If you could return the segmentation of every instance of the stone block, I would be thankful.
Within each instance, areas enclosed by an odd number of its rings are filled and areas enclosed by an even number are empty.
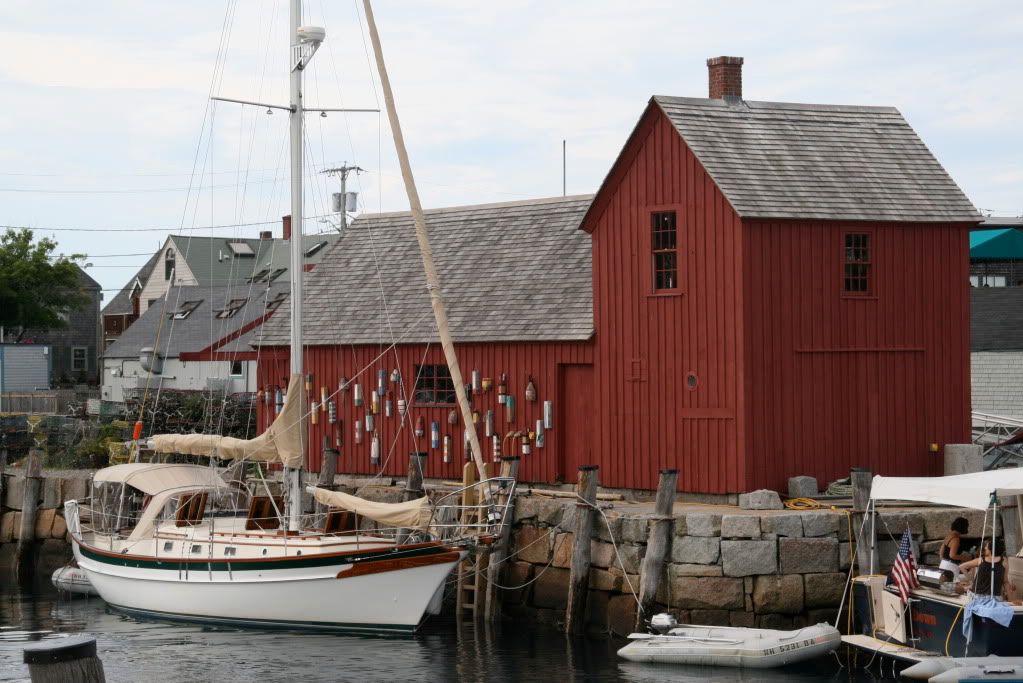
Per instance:
[[[7,543],[3,544],[0,544],[0,568],[9,568],[14,566],[16,559],[17,544],[13,543]]]
[[[793,627],[793,618],[789,616],[778,614],[763,614],[757,616],[757,627],[762,629],[783,630],[791,630]]]
[[[62,505],[60,487],[61,479],[48,477],[42,480],[42,490],[43,496],[42,503],[42,507],[55,509]]]
[[[755,627],[755,615],[753,612],[741,611],[733,611],[729,613],[729,622],[731,627],[750,628]]]
[[[553,530],[539,528],[531,526],[522,526],[515,534],[514,552],[517,559],[521,561],[545,565],[550,561],[553,543]]]
[[[647,549],[645,545],[628,544],[618,544],[618,558],[623,569],[626,573],[633,574],[639,574],[641,567],[643,558]]]
[[[794,537],[801,537],[803,534],[803,527],[800,513],[795,512],[787,513],[783,513],[764,515],[761,519],[761,528],[763,533],[771,533],[777,536]]]
[[[717,564],[720,556],[720,539],[716,537],[693,536],[676,537],[672,546],[671,558],[674,563],[683,564]]]
[[[844,571],[849,569],[851,565],[851,552],[852,544],[849,542],[839,542],[839,569]]]
[[[558,609],[562,610],[566,608],[570,572],[566,569],[548,567],[533,583],[532,603],[535,607]]]
[[[673,522],[673,532],[675,536],[683,536],[688,535],[688,529],[685,515],[676,516]]]
[[[623,583],[623,577],[621,573],[613,573],[607,569],[595,568],[591,568],[589,575],[589,586],[591,590],[608,591],[621,592]]]
[[[669,571],[672,575],[681,576],[723,576],[723,570],[720,565],[688,564],[669,564]]]
[[[3,503],[2,507],[6,507],[12,510],[21,511],[23,504],[25,486],[25,478],[9,476],[4,478]]]
[[[562,519],[566,506],[575,506],[570,503],[556,499],[549,499],[537,497],[535,500],[536,517],[540,523],[550,526],[558,526]]]
[[[836,613],[836,611],[833,607],[832,609],[809,609],[806,613],[806,623],[809,625],[821,624],[822,623],[834,625]]]
[[[879,568],[884,569],[890,568],[893,565],[898,552],[899,541],[889,539],[879,540],[877,545],[878,563]],[[918,541],[914,539],[911,544],[914,557],[921,558],[921,554]],[[866,552],[869,554],[869,547]]]
[[[781,574],[798,574],[832,572],[838,571],[838,551],[839,541],[835,538],[782,538],[778,540],[778,551],[780,562]]]
[[[754,606],[751,594],[744,594],[744,608],[746,612],[754,612]]]
[[[64,479],[62,485],[62,496],[64,501],[71,500],[76,500],[80,502],[89,496],[89,480],[80,478]]]
[[[803,577],[799,576],[757,576],[752,597],[757,614],[798,614],[802,612],[804,607],[804,592]]]
[[[748,493],[740,494],[739,499],[739,508],[749,510],[778,510],[785,509],[777,492],[765,489],[762,489]]]
[[[907,512],[885,512],[878,514],[877,524],[877,528],[879,536],[889,530],[897,537],[901,537],[902,533],[909,527],[912,535],[917,536],[923,535],[925,530],[923,518],[920,514]]]
[[[11,513],[11,523],[12,525],[11,540],[16,541],[20,540],[21,530],[21,518],[22,514],[19,510]]]
[[[803,527],[803,535],[807,537],[820,537],[832,535],[837,535],[839,528],[839,523],[844,521],[844,514],[822,511],[810,511],[802,514],[801,519]]]
[[[49,509],[41,509],[37,510],[35,530],[35,539],[50,539],[54,519],[56,516],[56,510],[51,508]]]
[[[983,471],[983,446],[970,444],[944,444],[944,475],[948,476],[977,472]]]
[[[754,585],[754,576],[747,576],[743,578],[744,586],[744,592],[748,594],[752,593]]]
[[[637,593],[640,587],[640,578],[638,574],[626,574],[618,567],[612,567],[607,571],[617,580],[621,582],[621,591],[631,595]]]
[[[614,595],[609,598],[607,610],[607,623],[610,631],[621,636],[626,636],[634,631],[637,607],[636,601],[633,595],[628,594],[624,595]]]
[[[557,533],[555,536],[553,558],[552,566],[562,568],[569,568],[571,565],[571,561],[573,553],[575,534],[571,533]]]
[[[575,531],[578,509],[575,504],[567,503],[563,507],[560,520],[557,524],[558,528],[567,531]]]
[[[591,541],[591,565],[602,568],[609,568],[617,565],[614,550],[614,546],[610,543],[599,541]]]
[[[610,542],[613,538],[616,542],[620,542],[622,530],[622,518],[618,513],[605,513],[607,519],[605,523],[605,516],[594,512],[592,524],[593,522],[592,532],[594,537],[606,542]]]
[[[513,562],[509,566],[503,583],[511,589],[500,592],[502,604],[521,604],[530,590],[527,585],[534,575],[534,565],[524,562]]]
[[[721,525],[721,534],[722,538],[736,538],[757,539],[760,537],[761,527],[760,518],[752,515],[723,515]]]
[[[47,576],[51,575],[56,568],[64,565],[71,557],[71,548],[65,543],[59,540],[53,539],[46,539],[37,544],[36,548],[37,552],[36,558],[37,570],[42,569],[42,573]]]
[[[753,541],[727,540],[721,542],[721,552],[724,575],[740,577],[775,573],[778,567],[777,560],[777,541]]]
[[[730,626],[730,612],[726,610],[713,610],[693,609],[690,616],[692,624],[700,625],[721,626]]]
[[[722,515],[710,513],[689,513],[685,515],[685,524],[688,536],[716,537],[720,537]]]
[[[645,517],[624,517],[621,521],[621,534],[619,542],[632,543],[639,543],[643,544],[647,543],[649,518]]]
[[[608,608],[610,596],[605,590],[588,590],[586,612],[586,624],[589,629],[601,632],[606,632],[608,624]]]
[[[813,498],[817,497],[819,493],[817,479],[811,476],[801,475],[802,476],[790,477],[788,480],[788,496],[791,498],[800,498],[804,497]]]
[[[744,605],[742,585],[741,579],[722,577],[694,577],[680,576],[672,578],[672,594],[675,599],[675,604],[684,609],[742,609]]]
[[[15,536],[16,520],[18,513],[13,511],[9,511],[0,516],[0,544],[12,542]],[[20,518],[17,522],[20,523]]]
[[[845,573],[831,573],[809,574],[804,575],[804,599],[806,608],[821,607],[837,607],[841,601],[844,592],[847,577]]]
[[[513,522],[517,523],[522,521],[535,519],[537,516],[537,499],[532,496],[516,496],[513,515]]]
[[[968,519],[970,529],[968,536],[979,536],[984,522],[984,511],[978,510],[936,508],[922,510],[918,513],[923,518],[925,540],[942,540],[950,531],[952,521],[959,516]],[[884,532],[884,526],[879,524],[878,531],[879,538]],[[892,529],[893,534],[897,533]]]

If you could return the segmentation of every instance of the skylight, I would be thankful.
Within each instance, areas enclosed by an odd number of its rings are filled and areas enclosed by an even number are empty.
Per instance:
[[[171,318],[175,320],[183,320],[189,317],[189,315],[197,309],[202,302],[202,300],[195,300],[191,301],[186,301],[181,304],[177,311],[176,311],[171,314]]]
[[[247,300],[246,298],[241,298],[237,299],[233,299],[228,302],[224,309],[218,310],[215,317],[219,319],[225,319],[233,317],[245,304]]]
[[[327,244],[326,240],[315,244],[306,250],[304,254],[305,258],[310,258],[322,249]]]
[[[227,245],[234,255],[237,256],[248,257],[255,256],[255,253],[252,248],[247,242],[239,241],[229,241]]]

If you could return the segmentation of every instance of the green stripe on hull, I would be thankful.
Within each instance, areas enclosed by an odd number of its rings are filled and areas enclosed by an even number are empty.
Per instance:
[[[314,555],[298,557],[259,559],[255,561],[194,560],[160,559],[138,559],[134,557],[111,556],[95,552],[85,545],[78,545],[83,556],[100,563],[116,566],[174,571],[209,571],[230,572],[306,568],[340,565],[367,563],[403,558],[426,556],[450,552],[449,548],[442,546],[435,546],[405,550],[396,550],[386,549],[359,555],[341,556]]]
[[[208,617],[138,609],[107,603],[113,609],[135,617],[200,624],[229,626],[258,629],[298,629],[309,631],[406,636],[413,636],[418,626],[390,624],[331,623],[288,620],[266,620],[218,617]]]

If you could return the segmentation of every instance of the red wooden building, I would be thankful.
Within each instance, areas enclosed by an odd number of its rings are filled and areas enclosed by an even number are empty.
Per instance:
[[[596,196],[441,210],[427,214],[464,373],[491,379],[491,389],[473,394],[482,432],[492,410],[497,434],[535,431],[549,401],[548,427],[523,459],[522,478],[535,481],[573,480],[577,465],[596,462],[608,487],[654,488],[659,467],[678,467],[681,491],[720,493],[783,487],[788,476],[810,474],[825,482],[846,475],[851,465],[890,475],[931,474],[941,471],[940,446],[969,438],[968,230],[980,220],[971,204],[895,108],[751,102],[741,98],[741,58],[710,59],[710,98],[653,97]],[[308,280],[306,365],[314,380],[313,400],[352,379],[336,396],[337,424],[323,411],[312,428],[311,466],[318,468],[321,437],[342,438],[339,471],[403,473],[408,450],[430,451],[428,476],[456,477],[464,458],[463,426],[448,423],[451,396],[434,336],[408,213],[360,217]],[[261,385],[280,385],[287,375],[285,314],[268,322],[261,365]],[[366,420],[382,370],[384,395],[372,426],[381,440],[382,466],[372,463]],[[394,402],[407,393],[409,421],[385,415],[388,396]],[[514,413],[498,403],[497,387],[504,374]],[[436,421],[440,445],[431,448],[430,429]],[[426,434],[416,439],[413,427],[421,416]],[[354,405],[355,382],[363,393],[363,406]],[[444,462],[444,436],[450,437],[450,462]],[[526,399],[531,378],[537,400]],[[502,446],[522,448],[518,437]]]

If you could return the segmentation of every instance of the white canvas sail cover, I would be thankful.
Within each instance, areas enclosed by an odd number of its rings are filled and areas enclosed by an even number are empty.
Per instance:
[[[305,433],[303,417],[303,385],[300,375],[293,375],[290,380],[282,409],[266,431],[252,439],[242,439],[210,434],[163,434],[151,436],[149,446],[157,453],[176,453],[203,456],[214,456],[224,459],[240,459],[280,463],[289,468],[300,468],[304,465],[302,442]]]
[[[1023,468],[1009,468],[972,473],[939,477],[893,477],[875,476],[872,481],[871,498],[875,500],[900,500],[926,502],[978,509],[986,509],[990,504],[990,495],[1023,495]]]
[[[94,484],[109,483],[123,483],[133,487],[149,495],[154,495],[163,491],[193,487],[226,487],[226,483],[216,472],[208,467],[198,465],[159,463],[125,463],[101,469],[94,476]]]
[[[389,503],[370,501],[338,491],[331,491],[316,487],[307,487],[307,491],[311,493],[317,501],[324,505],[345,509],[364,517],[388,526],[424,530],[428,530],[432,516],[432,510],[428,498],[424,497],[401,503]]]

